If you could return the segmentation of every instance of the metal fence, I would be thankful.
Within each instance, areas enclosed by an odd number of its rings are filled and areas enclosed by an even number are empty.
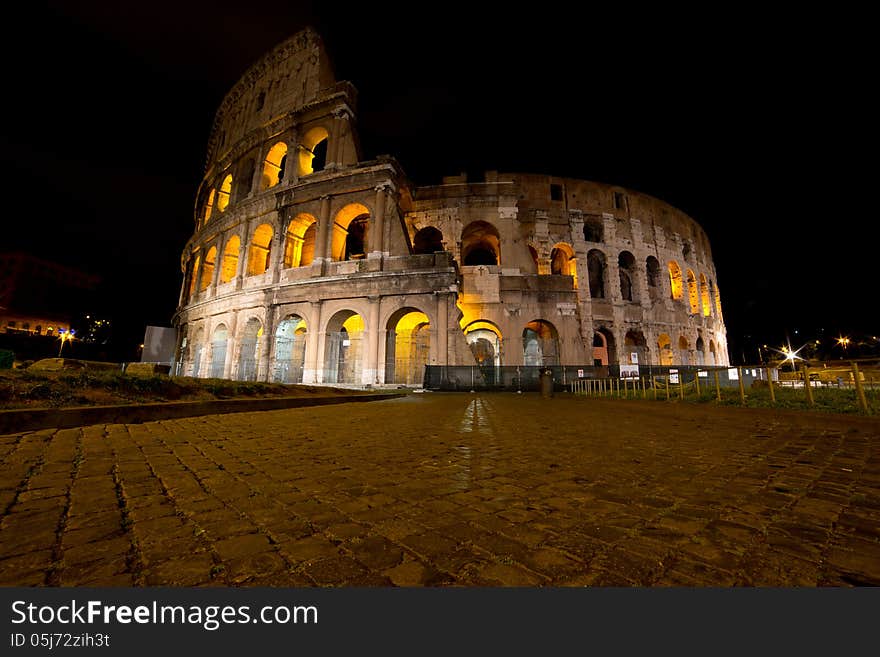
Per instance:
[[[727,387],[737,387],[739,374],[736,368],[711,368],[695,366],[617,365],[600,366],[588,365],[568,365],[530,366],[426,366],[423,385],[426,389],[444,391],[539,391],[540,375],[543,370],[551,370],[554,391],[574,391],[573,386],[587,386],[587,382],[618,380],[632,381],[642,378],[671,378],[673,385],[680,379],[688,381],[709,377],[709,372],[719,371],[720,385]],[[742,368],[742,378],[745,386],[751,386],[753,382],[766,376],[765,371],[757,368]]]

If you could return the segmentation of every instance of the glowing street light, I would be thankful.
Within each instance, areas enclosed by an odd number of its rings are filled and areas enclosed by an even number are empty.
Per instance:
[[[838,345],[842,346],[845,350],[849,343],[850,343],[850,338],[841,336],[836,339]]]
[[[65,343],[73,340],[74,338],[73,331],[60,331],[59,334],[59,338],[61,342],[58,354],[58,357],[60,357]]]

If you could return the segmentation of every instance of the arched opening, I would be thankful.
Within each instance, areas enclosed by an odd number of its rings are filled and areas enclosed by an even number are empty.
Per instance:
[[[327,143],[329,134],[325,128],[318,126],[307,131],[298,147],[298,173],[300,177],[324,170],[326,164]]]
[[[250,276],[262,274],[268,270],[270,265],[271,251],[271,243],[273,235],[273,230],[270,224],[260,224],[253,233],[250,246],[247,271],[247,275]]]
[[[709,346],[709,365],[718,365],[719,363],[717,359],[716,348],[714,341],[710,339]]]
[[[201,258],[200,254],[197,254],[194,259],[191,259],[192,267],[190,273],[188,294],[187,295],[188,299],[192,298],[196,290],[198,281],[198,277],[200,273],[200,268]]]
[[[672,299],[678,300],[683,298],[683,287],[681,267],[674,261],[668,261],[668,269],[670,278],[671,294]]]
[[[679,356],[680,354],[679,363],[682,365],[690,365],[690,355],[689,342],[684,336],[680,336],[678,345],[679,349]]]
[[[719,289],[716,284],[714,291],[714,299],[715,303],[716,315],[718,319],[723,321],[722,308],[721,310],[720,293]]]
[[[429,363],[430,343],[430,329],[429,318],[425,313],[413,308],[404,308],[394,313],[389,319],[386,326],[385,383],[418,384],[424,381],[425,366]]]
[[[618,261],[618,266],[621,298],[625,301],[638,301],[638,296],[636,292],[635,279],[635,258],[631,252],[623,251],[619,254]]]
[[[199,377],[202,363],[202,357],[204,349],[204,330],[199,327],[192,337],[191,341],[187,347],[191,360],[191,365],[190,376],[195,377]]]
[[[686,272],[687,276],[688,294],[690,314],[699,314],[699,295],[696,277],[692,271],[689,268]]]
[[[670,336],[664,333],[659,335],[658,340],[658,346],[660,358],[660,366],[671,366],[674,362],[674,353],[672,347],[672,342]]]
[[[250,318],[244,328],[239,349],[239,360],[237,376],[238,380],[245,381],[256,381],[259,359],[262,343],[260,339],[263,334],[263,330],[261,322],[255,318]]]
[[[705,275],[700,273],[700,292],[703,316],[711,316],[711,303],[709,293],[708,283]]]
[[[300,213],[289,224],[286,236],[285,245],[283,267],[288,268],[306,266],[311,264],[314,258],[316,229],[317,225],[315,218],[311,215],[306,213]]]
[[[216,260],[217,248],[213,245],[206,253],[200,276],[200,281],[199,288],[200,292],[204,291],[210,286],[213,281],[213,277],[215,268]]]
[[[613,332],[604,326],[594,330],[594,336],[593,340],[594,346],[594,365],[612,365],[618,362],[616,342]],[[604,352],[596,352],[597,345],[600,340],[603,345]],[[596,362],[599,358],[603,358],[602,362]]]
[[[261,191],[270,188],[278,184],[283,179],[283,167],[286,162],[286,158],[288,150],[287,144],[283,142],[278,142],[271,147],[263,163],[263,168],[261,178],[260,187]]]
[[[559,364],[558,335],[554,325],[544,320],[535,320],[527,324],[523,332],[523,360],[525,366],[550,366]]]
[[[628,364],[647,364],[650,362],[646,338],[641,331],[631,330],[625,334],[625,358]]]
[[[661,277],[659,261],[653,256],[648,256],[646,260],[646,276],[649,294],[651,301],[658,301],[661,297]]]
[[[413,238],[413,254],[429,254],[444,251],[442,231],[432,226],[428,226],[421,229],[416,232]]]
[[[502,335],[500,330],[494,323],[483,320],[477,320],[470,323],[464,328],[465,338],[477,365],[484,367],[496,367],[502,365]]]
[[[604,243],[604,225],[602,217],[587,217],[584,222],[583,229],[584,238],[586,242],[600,243]]]
[[[210,218],[212,213],[215,200],[215,196],[216,190],[212,188],[209,193],[206,202],[204,206],[203,215],[203,225],[207,223]]]
[[[533,265],[533,269],[528,273],[536,274],[539,272],[538,255],[537,251],[532,245],[528,245],[528,249]]]
[[[233,180],[232,174],[228,174],[223,180],[218,193],[216,205],[219,212],[223,212],[229,206]]]
[[[364,257],[368,235],[369,209],[360,203],[352,203],[343,207],[336,215],[334,221],[330,255],[332,260],[340,260],[359,259]]]
[[[297,315],[291,315],[279,323],[275,338],[275,364],[273,376],[273,381],[281,383],[302,383],[303,373],[307,335],[307,326],[305,320]]]
[[[699,367],[705,365],[705,361],[704,342],[701,336],[697,338],[696,345],[696,363]]]
[[[349,225],[345,243],[345,250],[344,259],[349,260],[362,259],[366,256],[365,247],[367,228],[369,217],[364,215],[352,220]]]
[[[592,342],[592,360],[594,366],[603,366],[608,365],[609,361],[607,344],[607,340],[604,334],[600,332],[594,332]]]
[[[500,264],[500,235],[497,230],[492,224],[482,221],[476,221],[469,224],[463,229],[461,237],[461,251],[462,261],[465,266],[473,266],[484,265],[491,266]]]
[[[238,236],[234,235],[228,240],[224,251],[221,268],[220,277],[220,282],[224,284],[233,280],[237,273],[240,247],[240,240]]]
[[[223,378],[225,369],[228,338],[228,332],[225,325],[221,324],[213,331],[211,346],[211,360],[210,377],[215,378]]]
[[[605,284],[605,267],[606,269],[605,255],[600,251],[595,249],[588,252],[587,257],[587,262],[590,294],[593,299],[603,299],[606,297]]]
[[[558,243],[551,251],[551,274],[556,275],[571,276],[573,279],[573,287],[577,289],[577,272],[575,255],[572,247],[566,243]]]
[[[336,313],[328,322],[325,343],[325,361],[324,382],[358,384],[362,382],[363,360],[365,352],[366,341],[364,337],[364,323],[361,316],[349,310],[344,310]]]

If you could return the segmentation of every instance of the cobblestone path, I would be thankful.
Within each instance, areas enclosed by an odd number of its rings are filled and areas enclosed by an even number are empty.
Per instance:
[[[880,421],[874,419],[677,404],[504,394],[488,395],[426,393],[389,401],[25,433],[0,437],[0,585],[221,585],[274,586],[593,585],[753,586],[880,585]]]

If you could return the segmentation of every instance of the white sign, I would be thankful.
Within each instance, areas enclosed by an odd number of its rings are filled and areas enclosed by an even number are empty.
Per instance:
[[[638,364],[638,353],[636,352],[631,352],[630,357],[630,362],[633,364]]]
[[[729,380],[737,380],[739,379],[738,370],[735,368],[729,368],[728,371],[728,376]]]
[[[708,372],[706,371],[698,371],[698,377],[707,378],[708,376]]]
[[[620,378],[638,378],[639,374],[639,370],[638,365],[634,365],[620,364]]]
[[[669,372],[669,382],[672,383],[679,383],[679,379],[678,370],[676,369],[670,369]]]
[[[578,368],[577,373],[578,378],[583,378],[584,376],[584,371],[583,369],[579,369]]]

